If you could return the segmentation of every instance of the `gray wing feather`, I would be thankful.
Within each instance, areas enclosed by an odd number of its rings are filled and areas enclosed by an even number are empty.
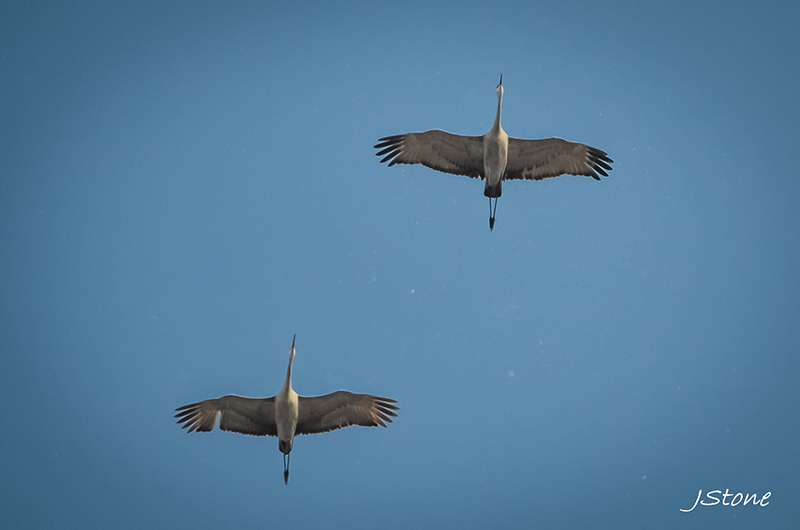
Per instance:
[[[295,434],[309,434],[325,432],[338,429],[352,425],[369,426],[381,426],[386,427],[386,423],[392,423],[391,417],[396,417],[397,406],[393,405],[396,401],[392,399],[363,394],[355,394],[345,391],[339,391],[328,395],[313,397],[299,397],[298,419]]]
[[[400,135],[381,138],[374,147],[381,150],[375,156],[383,156],[381,162],[388,162],[389,167],[395,164],[421,164],[432,169],[447,173],[467,176],[473,178],[483,178],[483,137],[457,135],[438,130],[433,130],[425,132]]]
[[[504,179],[528,179],[539,180],[564,174],[588,176],[600,181],[600,175],[607,176],[613,162],[604,151],[578,143],[569,142],[559,138],[553,138],[536,140],[509,138],[508,159]]]
[[[274,398],[247,398],[234,395],[228,395],[220,398],[207,400],[183,406],[176,409],[176,417],[179,424],[190,432],[207,432],[212,430],[219,417],[219,426],[221,430],[251,435],[262,435],[277,436],[277,428],[275,416]]]

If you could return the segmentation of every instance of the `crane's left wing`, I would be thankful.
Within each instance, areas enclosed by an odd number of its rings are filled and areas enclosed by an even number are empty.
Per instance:
[[[528,179],[539,180],[564,174],[588,176],[600,181],[600,175],[607,176],[613,162],[604,151],[583,144],[570,142],[557,138],[542,139],[538,140],[509,138],[508,151],[508,157],[504,179]]]
[[[308,434],[325,432],[338,429],[352,425],[369,426],[381,426],[386,427],[386,423],[392,423],[391,417],[397,417],[395,411],[400,409],[394,405],[395,400],[366,394],[356,394],[345,391],[339,391],[327,395],[312,397],[299,396],[298,419],[295,434]]]
[[[397,164],[421,164],[432,169],[447,173],[467,176],[473,178],[483,178],[483,137],[457,135],[438,130],[432,130],[426,132],[405,134],[381,138],[374,147],[381,150],[375,155],[384,157],[380,162],[388,162],[388,167]]]

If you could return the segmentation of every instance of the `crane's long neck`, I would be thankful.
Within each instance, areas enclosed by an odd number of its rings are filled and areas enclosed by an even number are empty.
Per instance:
[[[287,370],[287,373],[285,383],[283,389],[284,392],[288,392],[291,388],[291,382],[292,366],[293,360],[295,356],[295,342],[293,338],[293,343],[291,347],[290,354],[290,358]]]
[[[501,114],[502,106],[503,90],[502,85],[499,85],[497,90],[498,98],[496,118],[494,123],[493,130],[498,133],[501,129]]]

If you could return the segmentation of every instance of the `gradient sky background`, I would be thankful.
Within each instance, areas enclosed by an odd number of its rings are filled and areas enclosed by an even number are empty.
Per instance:
[[[800,8],[796,2],[512,2],[438,3],[418,2],[21,2],[0,6],[0,384],[3,421],[0,512],[8,528],[491,528],[789,528],[800,518],[798,388],[800,337],[799,118]],[[512,137],[560,137],[600,147],[615,160],[613,173],[601,182],[575,177],[507,183],[490,233],[482,182],[411,166],[381,166],[372,147],[380,136],[437,128],[477,136],[492,127],[499,74],[505,83],[503,126]],[[344,389],[394,397],[403,410],[389,429],[352,428],[295,440],[290,485],[284,486],[277,440],[220,432],[187,435],[173,419],[175,406],[230,393],[266,397],[280,390],[293,334],[298,336],[293,388],[304,396]],[[691,507],[699,489],[772,494],[767,507]]]

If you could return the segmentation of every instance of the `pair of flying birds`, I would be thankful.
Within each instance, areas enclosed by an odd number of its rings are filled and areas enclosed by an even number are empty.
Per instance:
[[[498,199],[502,193],[502,180],[527,179],[537,180],[567,174],[590,176],[597,180],[611,170],[612,161],[603,150],[557,138],[534,140],[510,138],[500,125],[503,90],[502,75],[496,91],[498,98],[496,119],[491,130],[482,136],[461,136],[437,130],[381,138],[375,148],[380,149],[377,155],[390,166],[397,164],[421,164],[435,170],[485,180],[484,195],[489,198],[489,228],[493,230]],[[291,388],[291,373],[296,344],[293,339],[284,387],[276,396],[269,398],[248,398],[232,395],[203,401],[178,408],[176,418],[188,432],[213,430],[218,419],[220,429],[244,434],[278,436],[280,450],[284,457],[284,481],[288,483],[290,454],[295,435],[326,432],[353,425],[386,427],[399,410],[393,399],[341,391],[317,397],[301,397]]]

